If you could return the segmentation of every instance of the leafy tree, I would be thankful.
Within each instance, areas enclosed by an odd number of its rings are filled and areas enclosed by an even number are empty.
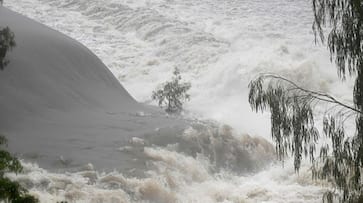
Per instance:
[[[11,172],[18,173],[22,171],[22,167],[18,159],[10,154],[10,153],[2,148],[7,145],[7,141],[5,137],[0,135],[0,200],[6,201],[10,201],[14,203],[35,203],[39,201],[32,196],[27,194],[27,190],[20,185],[20,184],[16,182],[11,180],[5,176],[5,173]]]
[[[9,201],[15,203],[35,203],[39,201],[32,196],[27,194],[27,190],[20,185],[20,184],[16,182],[11,180],[5,176],[5,173],[11,172],[18,173],[22,171],[22,167],[18,159],[10,154],[10,153],[3,148],[7,145],[7,140],[4,136],[0,135],[0,201]],[[5,59],[6,54],[8,50],[10,50],[15,46],[14,35],[8,27],[0,29],[0,70],[3,70],[9,61]]]
[[[355,84],[352,91],[354,104],[348,105],[325,93],[305,89],[292,81],[279,76],[268,74],[261,75],[250,83],[249,103],[254,111],[264,111],[269,110],[271,114],[271,133],[276,146],[278,158],[282,160],[290,153],[294,158],[295,171],[299,170],[301,162],[303,156],[309,157],[312,164],[312,174],[314,178],[328,180],[338,191],[328,191],[323,196],[323,201],[332,202],[336,197],[341,202],[363,202],[363,184],[362,180],[363,164],[363,47],[362,39],[363,35],[363,3],[359,0],[313,0],[314,21],[313,28],[317,41],[318,37],[324,44],[326,41],[331,54],[331,58],[337,66],[338,76],[345,81],[346,76],[355,77]],[[315,126],[314,111],[319,103],[330,104],[330,111],[324,116],[322,134]],[[355,118],[355,133],[347,134],[344,123],[351,118]],[[323,145],[320,149],[320,153],[316,154],[317,143],[321,137],[320,133],[330,140],[331,144]],[[323,31],[324,27],[328,27],[332,29],[326,38]]]
[[[183,107],[183,102],[187,101],[190,99],[190,95],[186,93],[191,87],[191,83],[181,83],[181,76],[179,70],[176,68],[174,69],[172,81],[167,82],[163,84],[161,88],[158,89],[152,93],[152,99],[158,101],[158,104],[162,109],[165,105],[166,107],[165,111],[168,113],[179,113],[182,111]]]
[[[10,61],[6,59],[6,55],[9,50],[10,50],[17,45],[16,44],[14,38],[14,34],[10,29],[9,27],[1,28],[0,26],[0,70],[3,70],[5,67],[9,62]]]

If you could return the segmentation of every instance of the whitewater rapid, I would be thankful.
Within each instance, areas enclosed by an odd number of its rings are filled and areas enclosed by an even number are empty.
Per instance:
[[[49,0],[24,0],[5,2],[5,6],[28,16],[68,35],[83,43],[99,56],[126,88],[138,101],[155,104],[151,100],[151,92],[161,83],[170,78],[174,67],[179,67],[184,79],[192,83],[191,102],[187,104],[186,109],[203,117],[220,121],[228,124],[242,132],[269,138],[268,115],[262,116],[252,112],[247,102],[248,82],[260,72],[270,72],[290,74],[292,78],[309,86],[327,91],[337,88],[339,84],[333,65],[329,62],[329,55],[325,47],[315,45],[311,27],[312,21],[311,5],[309,1],[301,1],[295,2],[286,0],[262,1],[218,1],[214,0],[192,1],[125,1],[115,0],[109,1],[67,0],[63,1]],[[345,87],[338,87],[343,88],[338,97],[349,100],[351,96]],[[36,4],[38,9],[33,9]]]
[[[262,72],[283,74],[307,87],[332,93],[343,101],[351,101],[350,85],[341,84],[329,59],[329,53],[324,46],[314,44],[314,36],[311,29],[312,19],[311,2],[306,0],[299,1],[283,0],[264,1],[260,0],[137,0],[10,0],[4,2],[4,6],[45,24],[79,41],[88,47],[105,63],[124,86],[138,101],[155,105],[150,96],[152,91],[161,83],[170,78],[174,67],[180,68],[183,80],[191,82],[191,101],[186,104],[186,117],[214,120],[232,126],[238,141],[242,133],[262,137],[270,141],[269,114],[257,114],[251,111],[247,99],[249,81]],[[295,174],[292,164],[287,161],[284,168],[278,163],[267,167],[261,172],[253,174],[235,174],[227,169],[211,173],[210,162],[204,156],[194,157],[179,153],[171,146],[164,148],[144,147],[144,153],[150,158],[152,166],[146,178],[131,178],[117,172],[109,173],[96,172],[90,164],[76,172],[59,174],[46,171],[33,164],[26,164],[26,173],[20,176],[13,177],[31,185],[31,192],[37,195],[44,202],[66,199],[77,202],[240,202],[320,202],[325,184],[311,181],[309,165],[305,164],[299,174]]]

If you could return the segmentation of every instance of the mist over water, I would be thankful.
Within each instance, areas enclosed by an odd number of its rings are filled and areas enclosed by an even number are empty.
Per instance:
[[[81,42],[93,51],[110,69],[128,91],[140,102],[157,105],[151,101],[151,93],[158,85],[170,78],[174,67],[180,68],[183,79],[192,83],[191,101],[186,104],[186,117],[193,118],[214,120],[220,123],[202,128],[190,128],[183,132],[175,135],[177,145],[155,146],[147,145],[148,140],[130,140],[130,146],[118,149],[122,152],[135,153],[138,149],[149,160],[145,177],[130,177],[118,172],[104,173],[94,170],[91,164],[74,172],[55,174],[42,169],[33,164],[26,164],[26,175],[13,177],[28,184],[34,194],[38,195],[42,202],[52,202],[65,199],[78,202],[259,202],[320,202],[325,185],[311,180],[308,164],[303,165],[300,174],[295,174],[292,164],[288,160],[283,169],[280,163],[268,162],[274,158],[273,148],[258,136],[270,140],[269,114],[257,114],[251,111],[247,98],[249,81],[262,72],[281,74],[287,76],[305,87],[328,92],[347,102],[351,101],[351,84],[342,84],[337,77],[334,66],[329,62],[329,54],[324,45],[314,44],[314,36],[312,32],[312,14],[310,1],[273,0],[269,1],[255,0],[141,0],[137,1],[123,0],[11,0],[3,2],[5,6],[51,27]],[[237,159],[244,154],[249,154],[252,170],[236,170],[248,164],[240,164]],[[191,143],[199,143],[195,147],[196,151],[190,148]],[[222,124],[230,125],[232,129]]]

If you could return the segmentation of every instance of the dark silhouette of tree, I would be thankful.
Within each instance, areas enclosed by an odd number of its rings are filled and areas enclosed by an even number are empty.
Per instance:
[[[13,203],[35,203],[39,201],[32,196],[27,194],[27,190],[18,183],[13,181],[6,177],[6,173],[12,172],[14,173],[18,173],[22,171],[22,167],[18,159],[10,154],[10,153],[3,148],[7,145],[7,141],[4,136],[0,135],[0,201],[9,201]],[[0,28],[0,70],[3,70],[9,62],[5,57],[8,51],[12,49],[15,46],[14,35],[8,27],[4,28]]]
[[[172,81],[167,82],[163,84],[161,88],[158,89],[152,93],[152,99],[158,101],[158,105],[162,108],[166,105],[165,111],[168,113],[179,113],[182,111],[183,107],[183,102],[187,101],[190,99],[190,95],[186,93],[191,87],[191,83],[181,83],[181,78],[179,70],[176,68],[173,73],[173,76]]]
[[[13,202],[14,203],[35,203],[39,201],[32,196],[27,194],[27,190],[20,185],[20,184],[16,182],[11,180],[4,175],[10,172],[18,173],[22,171],[22,167],[18,159],[10,154],[10,153],[3,148],[6,146],[7,142],[6,138],[0,134],[0,200]]]
[[[15,48],[16,44],[14,38],[14,34],[10,29],[9,27],[1,28],[0,26],[0,70],[3,70],[5,67],[9,62],[10,61],[6,59],[6,55],[8,51],[10,51],[14,46]]]
[[[316,38],[316,42],[319,38],[324,43],[326,42],[331,54],[331,59],[337,65],[338,75],[344,81],[347,76],[356,78],[353,90],[353,105],[346,104],[328,94],[303,88],[290,80],[279,76],[268,74],[262,74],[250,83],[249,103],[254,111],[264,111],[269,110],[271,114],[271,132],[279,159],[283,160],[285,156],[291,154],[294,158],[295,171],[299,170],[301,162],[303,156],[309,157],[312,164],[312,178],[328,180],[337,190],[328,191],[323,196],[323,201],[332,202],[335,198],[342,202],[363,202],[363,185],[362,181],[363,163],[363,47],[362,39],[363,35],[363,3],[359,0],[313,0],[314,21],[313,28]],[[314,110],[317,105],[322,104],[331,106],[323,120],[323,128],[321,134],[315,126]],[[354,118],[356,130],[354,134],[348,135],[345,129],[345,121]],[[321,147],[317,156],[315,151],[322,134],[332,142]],[[332,28],[326,39],[323,31],[324,27]]]

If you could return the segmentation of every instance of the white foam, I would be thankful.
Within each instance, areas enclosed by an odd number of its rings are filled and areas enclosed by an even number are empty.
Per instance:
[[[144,178],[128,177],[119,172],[102,173],[94,170],[93,164],[88,164],[74,172],[59,173],[49,172],[40,168],[35,164],[23,162],[24,170],[22,174],[7,174],[10,178],[18,181],[42,202],[68,201],[73,202],[111,202],[115,203],[122,202],[218,202],[320,202],[322,194],[327,186],[322,182],[312,181],[308,163],[303,162],[300,173],[296,174],[291,163],[286,163],[286,167],[282,168],[279,162],[265,167],[261,172],[243,175],[230,171],[228,167],[223,167],[216,170],[215,158],[209,157],[208,153],[202,152],[194,156],[178,151],[176,146],[157,147],[153,146],[146,146],[142,151],[147,158],[147,170]],[[237,137],[228,126],[222,126],[217,134],[211,134],[191,128],[187,129],[182,136],[191,141],[199,142],[206,138],[217,140],[211,142],[211,147],[220,148],[220,142],[227,142],[231,139],[244,149],[250,152],[257,161],[274,154],[270,146],[262,140],[247,136]],[[235,149],[231,148],[231,153],[237,153]],[[136,141],[132,137],[129,142]]]
[[[20,12],[76,39],[83,43],[99,56],[134,97],[141,102],[152,103],[150,96],[155,87],[170,78],[174,67],[179,67],[184,79],[192,82],[191,101],[184,106],[194,116],[200,118],[213,119],[230,125],[240,133],[246,133],[270,139],[269,115],[252,113],[247,100],[249,81],[261,72],[265,72],[282,74],[290,77],[306,87],[325,91],[348,103],[352,101],[352,81],[342,84],[336,76],[335,67],[329,62],[329,54],[325,47],[314,44],[314,38],[311,28],[312,19],[311,2],[307,1],[272,0],[268,1],[256,0],[235,0],[229,1],[207,0],[142,0],[138,1],[122,0],[22,0],[4,2],[5,6]],[[308,163],[304,165],[300,174],[295,174],[291,164],[282,169],[279,165],[271,167],[262,172],[249,176],[238,176],[225,173],[213,176],[208,170],[208,163],[201,157],[196,159],[169,149],[156,149],[150,148],[145,151],[150,156],[158,159],[158,165],[148,180],[126,179],[119,184],[127,188],[114,191],[102,188],[101,184],[89,186],[81,175],[51,174],[35,167],[35,171],[46,176],[59,176],[70,181],[74,184],[83,184],[82,193],[72,195],[101,195],[104,202],[111,202],[109,193],[118,193],[115,197],[127,201],[141,200],[145,196],[153,201],[212,202],[319,202],[323,189],[310,181]],[[65,190],[56,194],[38,189],[34,191],[45,199],[64,198],[68,190],[63,183],[54,186]],[[197,181],[193,180],[186,184],[184,179],[193,174],[197,174],[202,178]],[[186,164],[192,172],[181,171],[181,164]],[[130,145],[119,150],[130,150]],[[142,143],[139,139],[134,143]]]
[[[133,96],[142,102],[151,102],[151,93],[158,85],[170,78],[175,66],[181,70],[183,78],[192,82],[191,99],[186,108],[202,117],[216,119],[244,132],[269,138],[269,126],[268,115],[262,116],[252,112],[247,102],[248,82],[261,72],[281,73],[303,82],[310,87],[334,93],[345,101],[351,102],[351,83],[347,86],[341,85],[335,73],[335,68],[329,61],[329,55],[325,47],[314,45],[314,37],[311,30],[312,14],[309,2],[273,1],[237,1],[221,2],[214,0],[192,1],[137,1],[117,0],[107,1],[69,0],[65,1],[47,0],[22,0],[4,2],[6,6],[25,14],[75,38],[83,43],[97,54],[120,80]],[[32,9],[34,4],[40,4],[39,9]]]
[[[244,176],[240,175],[235,175],[223,170],[216,174],[210,173],[208,161],[202,157],[195,158],[161,148],[148,148],[144,151],[152,160],[153,169],[148,172],[146,178],[128,178],[118,172],[106,173],[100,173],[96,171],[83,171],[61,174],[48,172],[34,164],[22,163],[25,167],[25,173],[19,175],[7,174],[27,187],[33,195],[39,198],[41,202],[67,201],[84,202],[205,202],[321,202],[321,195],[325,190],[326,184],[312,181],[308,165],[304,163],[299,174],[295,173],[291,163],[287,164],[285,168],[281,168],[281,165],[273,165],[265,170],[256,174]]]

